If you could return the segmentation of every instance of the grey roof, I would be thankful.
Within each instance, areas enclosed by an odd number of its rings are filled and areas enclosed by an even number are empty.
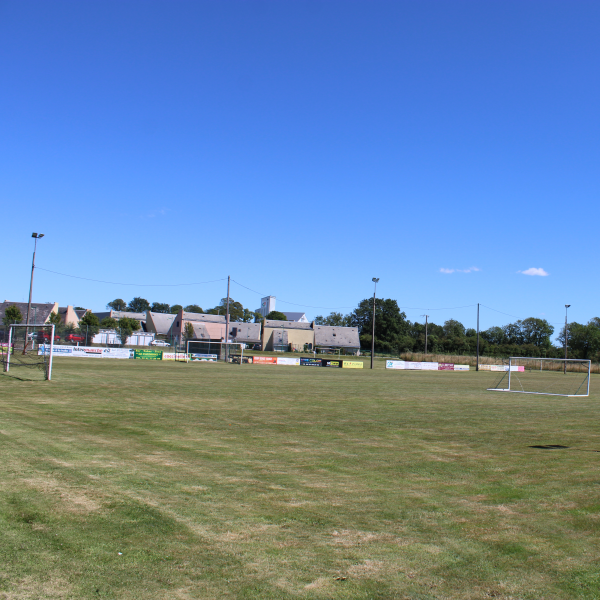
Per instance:
[[[102,320],[105,318],[109,318],[119,319],[125,317],[132,318],[141,322],[145,322],[146,318],[146,313],[138,313],[122,311],[116,311],[112,310],[108,312],[97,312],[93,313],[99,318],[97,319]]]
[[[77,315],[79,319],[83,318],[88,311],[88,309],[75,309],[74,311]]]
[[[171,326],[177,315],[173,314],[148,312],[147,315],[147,324],[151,321],[153,324],[157,334],[161,334],[163,335],[167,334]]]
[[[315,325],[315,346],[353,348],[359,348],[360,344],[358,328],[350,327],[323,326]]]
[[[30,323],[44,324],[49,317],[55,305],[54,303],[31,303]],[[5,310],[10,306],[16,305],[23,317],[22,323],[26,323],[27,317],[28,303],[24,302],[9,302],[0,303],[0,327],[3,326],[2,320],[5,314]]]
[[[308,330],[312,329],[312,323],[308,323],[292,321],[268,320],[264,319],[264,324],[265,328],[269,328],[302,329]]]
[[[182,311],[182,319],[188,321],[199,321],[221,323],[226,323],[226,317],[223,315],[218,315],[199,313],[188,312]]]
[[[229,333],[231,338],[238,342],[246,342],[261,343],[261,323],[247,323],[235,322],[230,324]],[[234,336],[233,332],[234,328],[236,332]]]
[[[306,316],[304,312],[282,312],[284,313],[288,320],[299,322],[302,317],[306,318]]]

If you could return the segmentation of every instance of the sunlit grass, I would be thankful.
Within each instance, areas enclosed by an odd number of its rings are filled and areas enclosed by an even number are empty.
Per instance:
[[[598,410],[593,378],[591,397],[572,399],[485,392],[498,374],[476,373],[384,371],[380,360],[375,371],[289,367],[79,359],[55,359],[54,382],[28,382],[0,376],[1,523],[0,598],[536,598],[597,598],[600,581],[597,570],[600,498]],[[550,445],[567,447],[554,449],[531,448]]]

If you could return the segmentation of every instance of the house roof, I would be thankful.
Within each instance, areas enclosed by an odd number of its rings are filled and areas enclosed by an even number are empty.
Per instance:
[[[306,314],[303,312],[283,312],[289,321],[294,321],[298,322],[302,319],[306,319]]]
[[[147,317],[147,324],[152,323],[157,334],[163,335],[167,334],[173,323],[177,315],[173,314],[148,312],[146,313]]]
[[[225,331],[225,324],[204,322],[191,322],[194,329],[194,338],[202,340],[219,340],[224,339]]]
[[[50,314],[56,306],[56,303],[31,303],[30,323],[38,323],[39,324],[44,323],[48,320]],[[26,323],[27,317],[28,303],[24,302],[12,302],[6,301],[0,304],[0,323],[2,323],[7,307],[15,305],[19,309],[23,317],[22,323]]]
[[[264,319],[264,327],[274,329],[278,328],[283,329],[303,329],[307,330],[312,329],[312,323],[298,322],[292,321],[268,320]]]
[[[213,322],[216,323],[226,323],[226,317],[223,315],[215,315],[211,314],[197,313],[181,311],[182,315],[182,320],[189,321]]]
[[[83,318],[88,311],[88,309],[75,309],[74,311],[77,315],[79,319]]]
[[[230,324],[229,332],[231,340],[232,338],[237,342],[246,342],[261,343],[261,323],[247,323],[235,322]],[[235,336],[233,333],[235,328]]]
[[[315,346],[354,348],[359,348],[360,344],[358,328],[350,327],[321,326],[315,325]]]

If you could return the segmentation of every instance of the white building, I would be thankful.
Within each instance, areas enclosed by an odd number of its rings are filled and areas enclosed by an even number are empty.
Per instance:
[[[272,296],[268,296],[261,299],[261,307],[254,311],[265,317],[271,312],[275,310],[276,301],[276,297]]]

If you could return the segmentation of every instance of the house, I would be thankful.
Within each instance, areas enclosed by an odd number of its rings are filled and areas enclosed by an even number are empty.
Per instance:
[[[250,323],[234,322],[230,323],[229,332],[229,341],[237,343],[253,344],[262,342],[261,331],[261,323]]]
[[[87,311],[86,309],[80,310],[76,310],[70,305],[66,307],[58,307],[57,311],[56,311],[61,318],[61,323],[68,326],[71,325],[74,327],[78,327],[81,318],[85,315]]]
[[[187,312],[182,309],[175,316],[167,335],[172,339],[182,340],[185,336],[185,330],[186,324],[190,323],[193,328],[193,339],[220,342],[225,340],[226,317],[223,315],[217,315]]]
[[[307,348],[312,350],[314,342],[314,332],[312,323],[308,323],[292,321],[265,320],[263,322],[262,344],[263,350],[270,351],[301,351]]]
[[[58,303],[54,302],[55,303],[32,303],[29,322],[32,324],[43,324],[47,323],[52,312],[58,313],[59,308]],[[16,306],[20,311],[23,317],[22,323],[25,324],[27,320],[28,302],[10,302],[6,300],[0,304],[0,323],[3,323],[6,309],[10,306]]]
[[[328,349],[336,351],[342,349],[350,353],[359,353],[360,347],[359,332],[357,327],[343,327],[314,325],[314,347],[317,349],[326,350]]]
[[[289,321],[308,323],[309,321],[305,313],[299,312],[283,312],[283,313]]]
[[[129,318],[137,320],[140,324],[142,330],[146,332],[146,314],[148,313],[142,312],[138,313],[132,312],[112,310],[108,312],[100,312],[94,313],[98,318],[101,321],[106,318],[112,318],[118,320],[121,318]]]
[[[157,335],[167,335],[177,315],[166,313],[157,313],[148,311],[146,314],[146,331],[154,333]]]

